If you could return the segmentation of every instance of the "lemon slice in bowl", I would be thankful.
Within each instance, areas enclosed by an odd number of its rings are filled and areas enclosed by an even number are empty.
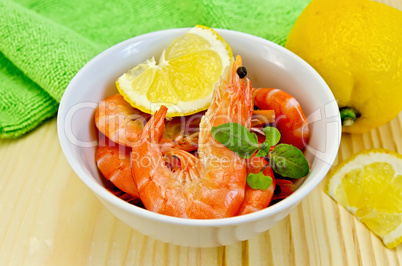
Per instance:
[[[402,155],[386,149],[373,149],[369,150],[364,150],[352,156],[331,170],[328,176],[326,187],[326,192],[337,202],[353,214],[373,232],[381,238],[386,247],[393,248],[402,242]]]
[[[160,105],[164,105],[168,107],[167,117],[189,115],[207,109],[211,101],[214,85],[219,79],[224,70],[229,64],[233,56],[231,48],[224,40],[221,36],[212,29],[205,26],[197,25],[186,33],[173,41],[168,48],[164,50],[158,63],[153,57],[141,63],[118,78],[116,82],[117,89],[132,106],[144,112],[153,114]]]

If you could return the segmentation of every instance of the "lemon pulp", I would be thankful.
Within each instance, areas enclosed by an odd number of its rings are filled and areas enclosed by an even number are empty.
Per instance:
[[[365,150],[352,156],[330,171],[327,183],[326,192],[337,202],[353,214],[373,232],[379,236],[387,247],[392,248],[402,242],[402,155],[396,153],[385,149],[375,149],[371,150]]]

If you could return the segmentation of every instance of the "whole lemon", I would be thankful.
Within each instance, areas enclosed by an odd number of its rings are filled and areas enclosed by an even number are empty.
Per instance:
[[[295,23],[289,34],[285,47],[297,54],[311,65],[324,79],[332,91],[339,105],[341,114],[343,132],[362,133],[386,123],[398,115],[402,108],[402,12],[387,5],[367,0],[313,0],[303,11]]]

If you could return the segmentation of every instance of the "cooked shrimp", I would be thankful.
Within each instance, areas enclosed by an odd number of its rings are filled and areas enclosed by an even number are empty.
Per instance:
[[[284,179],[276,179],[276,186],[274,195],[272,199],[274,201],[286,198],[289,196],[293,193],[294,185],[292,181]]]
[[[144,126],[151,115],[145,113],[133,107],[119,94],[115,94],[102,101],[98,106],[95,113],[95,122],[98,129],[101,132],[112,141],[121,145],[132,147],[136,141],[138,141]],[[168,124],[166,134],[170,137],[164,137],[161,142],[165,148],[173,147],[189,151],[195,150],[197,147],[198,136],[194,130],[193,121],[197,119],[196,114],[183,119],[179,118],[174,118]],[[192,135],[183,135],[181,125],[188,127],[187,124],[193,126],[185,130],[192,130]],[[199,113],[197,117],[202,117]]]
[[[268,207],[272,199],[274,193],[275,187],[275,178],[272,169],[264,158],[260,157],[255,157],[255,154],[247,161],[247,175],[250,173],[259,173],[263,168],[263,175],[272,177],[272,182],[270,186],[265,190],[253,189],[246,183],[245,195],[244,199],[239,209],[238,215],[242,215],[250,213],[264,209]]]
[[[100,102],[95,113],[95,123],[99,131],[101,132],[112,141],[124,146],[131,147],[139,138],[143,128],[150,115],[142,112],[137,109],[132,107],[120,94],[115,94]]]
[[[165,116],[167,109],[163,105],[145,126],[138,145],[134,145],[132,151],[132,166],[133,176],[139,190],[140,197],[146,209],[166,215],[180,217],[206,219],[229,217],[237,214],[239,207],[243,201],[246,178],[246,161],[215,140],[211,134],[211,128],[229,122],[236,122],[250,128],[253,106],[250,82],[246,79],[240,79],[236,73],[237,68],[241,66],[241,59],[238,55],[235,62],[231,63],[230,69],[226,70],[219,83],[215,88],[211,106],[201,120],[198,152],[199,158],[185,151],[177,149],[169,149],[165,156],[173,156],[180,160],[180,167],[173,171],[167,167],[164,161],[162,152],[158,145],[163,133]]]
[[[254,103],[259,109],[270,110],[274,110],[275,112],[276,126],[281,134],[281,138],[280,142],[283,143],[290,144],[302,150],[304,149],[308,142],[310,134],[307,120],[302,110],[300,105],[295,98],[280,89],[266,88],[262,88],[258,89],[253,89],[253,97]]]
[[[130,163],[130,157],[131,149],[113,142],[101,134],[100,133],[99,139],[99,143],[96,149],[95,158],[98,168],[104,177],[109,180],[119,189],[124,192],[129,194],[135,198],[139,198],[138,190],[133,178]]]

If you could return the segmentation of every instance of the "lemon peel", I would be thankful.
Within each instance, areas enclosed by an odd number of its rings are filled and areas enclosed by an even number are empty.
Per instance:
[[[303,11],[295,23],[288,36],[285,47],[301,57],[311,65],[323,78],[331,89],[340,108],[343,124],[342,131],[353,133],[363,133],[386,123],[396,117],[402,109],[402,52],[402,11],[384,4],[372,1],[362,0],[313,0]]]

